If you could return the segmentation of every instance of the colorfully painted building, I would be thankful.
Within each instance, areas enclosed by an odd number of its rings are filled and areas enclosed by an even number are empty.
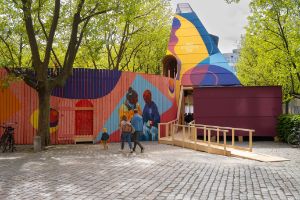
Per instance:
[[[103,128],[107,128],[111,142],[120,142],[120,133],[119,128],[120,118],[124,115],[131,119],[134,109],[138,109],[144,120],[144,134],[141,140],[150,140],[154,135],[157,139],[158,130],[157,123],[166,122],[183,117],[185,104],[197,111],[197,119],[201,121],[203,112],[197,108],[205,108],[206,102],[194,109],[192,103],[199,100],[191,94],[195,88],[214,87],[235,87],[242,88],[240,82],[234,73],[234,69],[228,64],[216,45],[217,38],[209,34],[197,16],[188,4],[178,4],[176,15],[173,20],[167,54],[163,59],[163,75],[154,75],[108,70],[82,69],[73,69],[73,74],[67,81],[63,88],[56,88],[53,92],[51,98],[50,124],[51,140],[52,144],[60,144],[73,143],[75,137],[88,136],[99,142]],[[20,80],[12,84],[7,88],[0,88],[0,123],[13,122],[18,122],[15,136],[17,144],[32,144],[37,129],[38,109],[38,97],[35,91]],[[227,107],[222,105],[214,106],[208,98],[208,105],[212,106],[205,112],[205,116],[211,119],[210,112],[218,113],[218,109]],[[279,111],[273,112],[272,105],[267,111],[272,113],[272,124]],[[6,78],[6,70],[0,70],[0,81]],[[281,93],[276,89],[276,106],[280,98]],[[193,89],[183,94],[182,87],[188,87]],[[238,107],[242,100],[233,105]],[[184,96],[179,102],[179,95]],[[230,126],[230,124],[221,124],[225,126]],[[249,105],[243,103],[244,107]],[[255,91],[251,94],[256,95]]]
[[[210,35],[188,3],[183,3],[182,4],[178,4],[176,14],[173,20],[171,33],[168,48],[167,55],[164,60],[165,68],[164,72],[166,76],[168,70],[175,71],[176,73],[176,78],[179,82],[176,87],[183,86],[237,86],[241,85],[240,82],[234,73],[234,69],[230,66],[221,53],[216,44],[215,36]]]
[[[218,38],[208,33],[204,26],[188,3],[177,4],[177,9],[176,14],[173,20],[172,27],[167,54],[163,61],[164,65],[164,75],[173,74],[176,79],[176,91],[178,106],[177,118],[180,123],[187,122],[194,118],[196,123],[201,124],[241,128],[256,129],[255,136],[260,136],[275,137],[276,133],[276,124],[277,118],[281,113],[281,102],[282,96],[281,91],[281,87],[243,87],[235,74],[235,69],[229,65],[217,46]]]

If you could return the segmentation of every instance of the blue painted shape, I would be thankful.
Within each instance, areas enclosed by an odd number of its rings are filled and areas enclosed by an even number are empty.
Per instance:
[[[207,59],[202,60],[199,64],[210,64],[210,57],[205,58]]]
[[[175,17],[174,16],[172,24],[172,28],[178,29],[181,25],[179,20]]]
[[[121,75],[121,72],[116,70],[106,70],[84,69],[73,69],[73,75],[67,79],[65,86],[62,88],[55,88],[52,93],[52,96],[63,97],[61,98],[78,99],[95,99],[100,98],[106,95],[112,91],[116,85]]]
[[[216,65],[224,68],[233,73],[235,72],[233,68],[234,67],[229,66],[228,62],[226,61],[224,57],[221,53],[216,53],[218,54],[211,55],[210,58],[210,64],[212,65]]]
[[[136,75],[136,77],[131,86],[138,94],[139,99],[138,102],[143,110],[145,103],[142,96],[144,91],[148,89],[151,91],[152,95],[152,101],[154,101],[157,105],[160,116],[161,115],[165,112],[172,107],[172,102],[158,89],[151,83],[143,78],[142,76],[138,75]],[[118,131],[117,130],[119,126],[119,110],[122,104],[125,102],[126,98],[126,92],[125,94],[117,105],[109,118],[105,123],[104,125],[107,129],[109,134],[114,133],[112,132]],[[100,132],[99,131],[96,141],[100,141],[102,133]]]
[[[223,68],[215,65],[209,65],[208,67],[208,71],[205,75],[203,80],[200,82],[200,86],[225,86],[240,85],[240,83],[236,76],[232,73],[226,69]]]

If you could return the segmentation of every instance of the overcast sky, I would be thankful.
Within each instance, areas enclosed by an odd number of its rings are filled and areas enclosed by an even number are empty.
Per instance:
[[[177,3],[189,3],[194,11],[197,15],[209,33],[219,36],[219,48],[222,53],[229,53],[238,46],[238,42],[240,41],[241,35],[245,33],[245,28],[244,28],[247,24],[247,17],[249,14],[249,7],[248,7],[250,0],[241,0],[241,2],[237,4],[233,3],[228,5],[224,0],[171,0],[174,12],[175,13]]]

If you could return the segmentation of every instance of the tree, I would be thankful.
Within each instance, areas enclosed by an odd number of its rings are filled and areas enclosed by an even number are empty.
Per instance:
[[[36,1],[26,0],[19,1],[13,0],[6,0],[0,5],[1,27],[0,33],[1,47],[0,53],[1,55],[0,65],[6,67],[7,71],[22,77],[25,83],[37,91],[39,100],[39,112],[37,136],[41,137],[42,148],[50,143],[49,130],[50,97],[52,90],[56,87],[63,86],[68,77],[72,74],[73,64],[82,41],[87,31],[87,26],[100,15],[116,10],[118,3],[114,1],[107,1],[79,0],[75,1],[69,0],[64,1],[56,0],[40,0]],[[58,73],[49,76],[49,68],[51,64],[59,67]],[[28,70],[19,70],[18,67],[24,67]]]
[[[300,8],[300,3],[296,0],[252,0],[250,4],[251,11],[251,15],[248,19],[249,24],[246,30],[246,34],[242,42],[242,46],[240,58],[237,67],[238,76],[243,84],[248,85],[281,85],[283,88],[284,100],[287,101],[290,99],[291,95],[300,93],[300,48],[299,44],[300,38]]]
[[[152,73],[157,73],[160,71],[161,59],[165,54],[171,26],[171,13],[168,1],[162,0],[151,0],[147,1],[143,0],[139,0],[135,1],[124,1],[119,5],[124,8],[120,14],[111,13],[107,15],[95,26],[90,25],[89,30],[95,33],[92,37],[84,38],[83,45],[85,52],[91,52],[88,54],[80,54],[83,59],[76,60],[76,64],[80,66],[89,65],[87,66],[91,67],[120,70],[140,71]]]

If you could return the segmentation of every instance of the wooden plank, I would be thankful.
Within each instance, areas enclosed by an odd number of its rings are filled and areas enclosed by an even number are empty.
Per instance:
[[[95,139],[93,135],[87,135],[85,136],[74,136],[73,141],[74,139],[75,144],[77,144],[79,142],[94,142],[94,138]]]
[[[183,95],[183,87],[181,86],[179,97],[179,100],[177,110],[177,119],[179,123],[180,118],[181,110]]]
[[[249,148],[251,152],[252,150],[252,138],[253,134],[252,131],[249,131]]]
[[[231,150],[231,152],[232,156],[237,157],[249,159],[264,162],[276,162],[285,161],[289,161],[289,159],[284,158],[280,157],[267,155],[265,154],[255,153],[247,151],[235,150]]]

